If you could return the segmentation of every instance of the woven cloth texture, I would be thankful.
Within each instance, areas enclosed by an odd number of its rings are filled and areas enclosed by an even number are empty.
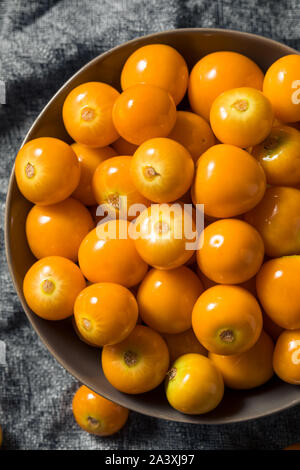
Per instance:
[[[81,430],[74,421],[71,406],[72,396],[80,384],[60,366],[40,341],[27,320],[13,287],[6,263],[3,232],[4,212],[8,181],[16,153],[32,123],[51,97],[68,78],[89,60],[117,45],[139,36],[170,29],[192,27],[219,27],[255,33],[274,39],[300,50],[300,0],[233,0],[170,0],[166,1],[158,0],[0,0],[0,79],[6,83],[7,105],[0,105],[1,239],[0,282],[0,340],[6,344],[6,365],[0,365],[0,421],[4,430],[3,449],[190,449],[280,449],[289,444],[300,440],[300,406],[269,417],[237,425],[215,426],[181,424],[148,417],[132,412],[126,426],[115,436],[103,438],[90,435]]]

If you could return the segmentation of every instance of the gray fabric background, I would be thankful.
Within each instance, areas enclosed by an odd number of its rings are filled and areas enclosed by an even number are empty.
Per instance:
[[[71,401],[78,384],[54,359],[39,340],[26,319],[12,285],[5,260],[3,236],[3,217],[8,179],[16,152],[33,121],[57,89],[78,69],[95,56],[127,40],[153,32],[182,27],[221,27],[257,33],[280,41],[300,50],[300,0],[217,0],[131,0],[0,0],[0,79],[5,81],[7,89],[7,104],[0,107],[0,196],[1,200],[0,319],[0,340],[5,341],[7,349],[7,365],[0,365],[0,421],[4,429],[4,449],[250,449],[279,449],[290,443],[300,440],[300,406],[278,415],[245,424],[215,427],[180,424],[155,419],[132,413],[127,425],[118,435],[102,439],[88,434],[78,428],[74,421],[71,409]]]

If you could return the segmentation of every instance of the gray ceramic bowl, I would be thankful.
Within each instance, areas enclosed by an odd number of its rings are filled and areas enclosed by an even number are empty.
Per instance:
[[[240,422],[272,414],[288,408],[300,402],[299,388],[280,381],[275,378],[265,385],[250,391],[234,391],[226,390],[222,403],[212,412],[206,415],[192,416],[181,414],[170,407],[165,397],[163,386],[151,392],[136,396],[127,395],[119,392],[108,383],[101,370],[100,359],[100,351],[89,346],[79,340],[72,327],[70,320],[59,322],[51,322],[43,320],[34,314],[27,306],[22,291],[22,283],[25,273],[34,261],[26,241],[25,230],[25,219],[31,204],[23,198],[17,187],[13,170],[11,175],[6,204],[6,247],[8,264],[15,287],[25,312],[33,327],[45,345],[62,366],[81,382],[100,394],[132,410],[155,417],[190,423],[221,424]],[[82,68],[59,90],[38,117],[25,138],[24,143],[32,139],[43,136],[53,136],[71,142],[63,126],[61,115],[62,105],[69,91],[81,83],[92,81],[104,81],[120,89],[119,78],[122,67],[127,57],[136,49],[148,43],[163,43],[175,47],[185,58],[190,68],[203,56],[214,51],[223,50],[235,51],[244,54],[255,61],[264,71],[276,60],[284,55],[298,52],[272,40],[250,34],[233,31],[213,29],[182,29],[159,33],[137,39],[121,45],[97,57]]]

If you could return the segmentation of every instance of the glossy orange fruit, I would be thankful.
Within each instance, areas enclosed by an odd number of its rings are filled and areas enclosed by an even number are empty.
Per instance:
[[[296,385],[300,385],[300,329],[291,331],[287,330],[282,332],[277,341],[275,347],[273,358],[273,365],[275,373],[284,381]]]
[[[24,278],[23,285],[23,291],[25,299],[28,305],[35,314],[47,320],[62,320],[72,315],[74,303],[77,296],[86,286],[85,280],[78,266],[68,259],[58,256],[49,256],[35,262],[27,272]]]
[[[149,208],[145,209],[136,219],[135,224],[131,224],[130,229],[131,238],[134,240],[136,249],[145,262],[154,267],[161,269],[174,269],[186,263],[193,255],[195,248],[197,234],[195,230],[195,225],[191,214],[182,208],[180,204],[166,205],[168,204],[152,204]]]
[[[116,101],[113,108],[113,122],[118,132],[124,139],[133,144],[139,145],[149,139],[157,137],[165,137],[169,134],[175,123],[176,119],[176,107],[172,96],[165,90],[156,86],[145,84],[139,84],[131,87],[122,92],[120,96]]]
[[[80,202],[73,198],[69,198],[56,204],[45,206],[35,205],[29,212],[26,221],[26,234],[29,247],[36,258],[42,258],[46,256],[62,256],[76,262],[78,257],[78,251],[80,244],[83,239],[94,226],[94,222],[90,213],[86,207]]]
[[[166,394],[168,400],[171,406],[182,413],[189,414],[204,414],[216,408],[223,398],[224,390],[224,384],[221,374],[210,359],[200,354],[195,354],[191,353],[180,356],[172,365],[165,382]]]
[[[145,277],[139,287],[137,295],[137,301],[139,306],[139,310],[142,320],[150,327],[162,333],[179,333],[191,328],[193,306],[201,293],[203,292],[203,287],[201,282],[197,275],[190,269],[185,266],[182,266],[176,269],[166,270],[151,269]]]
[[[266,313],[276,324],[285,329],[300,329],[300,293],[298,288],[300,280],[300,254],[293,256],[286,256],[267,261],[262,267],[257,276],[256,282],[257,286],[257,293],[260,301]]]
[[[121,137],[120,137],[114,142],[113,142],[112,146],[115,150],[117,153],[117,155],[133,155],[136,150],[138,147],[138,145],[133,144],[127,141]]]
[[[264,75],[258,66],[249,58],[239,53],[228,51],[218,51],[207,55],[198,61],[191,71],[188,90],[188,95],[190,104],[193,111],[201,115],[207,120],[209,120],[210,109],[213,102],[216,97],[226,90],[239,87],[250,87],[262,90],[263,81]]]
[[[142,210],[150,204],[148,200],[138,192],[133,182],[131,174],[131,170],[132,156],[117,156],[106,160],[97,167],[93,177],[93,190],[97,203],[116,217],[131,220],[137,215],[137,210],[141,211],[140,205],[142,205]]]
[[[183,57],[177,50],[170,46],[163,44],[149,44],[138,49],[131,54],[125,63],[121,73],[121,85],[123,90],[137,84],[148,84],[157,86],[165,90],[171,94],[176,104],[181,101],[186,91],[188,83],[188,67]]]
[[[167,346],[160,334],[148,327],[141,325],[137,325],[130,335],[124,340],[116,345],[104,346],[102,353],[102,366],[105,377],[116,389],[122,392],[130,394],[137,394],[149,391],[157,387],[164,379],[169,366],[169,354]]]
[[[213,145],[217,143],[216,139],[212,131],[210,126],[204,118],[194,113],[187,111],[177,111],[177,115],[175,124],[171,132],[168,136],[168,138],[175,140],[184,146],[189,152],[196,163],[201,154]]]
[[[116,140],[119,136],[114,126],[112,118],[112,111],[114,103],[119,96],[119,92],[114,88],[106,83],[98,82],[88,82],[80,85],[73,89],[68,95],[63,106],[63,119],[66,129],[69,134],[76,142],[92,147],[103,147],[109,145]]]
[[[116,156],[117,152],[111,147],[93,148],[82,145],[82,144],[75,143],[71,145],[80,163],[81,174],[79,183],[72,195],[73,197],[77,199],[85,205],[90,206],[95,205],[97,201],[94,196],[92,188],[92,181],[93,175],[98,165],[106,159]]]
[[[266,178],[262,168],[254,157],[244,150],[232,145],[224,144],[219,144],[209,148],[206,152],[202,154],[197,163],[196,173],[192,191],[192,196],[194,204],[204,204],[204,213],[209,216],[213,217],[222,218],[234,217],[240,215],[256,206],[260,201],[265,193],[266,185]]]
[[[163,338],[164,338],[167,344],[170,356],[170,362],[173,363],[176,359],[185,354],[191,353],[200,354],[207,356],[207,351],[198,340],[195,335],[192,328],[191,328],[183,332],[174,334],[163,334]]]
[[[129,413],[129,410],[97,394],[86,386],[83,385],[75,392],[72,403],[72,409],[74,417],[77,423],[81,428],[89,433],[101,436],[109,436],[115,434],[124,426],[127,421]]]
[[[55,138],[45,137],[41,137],[30,141],[23,146],[18,153],[15,163],[15,173],[18,186],[21,192],[25,198],[34,203],[41,205],[53,204],[61,201],[69,197],[79,183],[80,175],[80,167],[76,155],[71,147],[61,140]]]
[[[261,335],[255,344],[247,351],[243,353],[232,355],[220,355],[209,353],[209,357],[220,371],[223,377],[226,386],[233,389],[251,389],[259,386],[267,382],[273,375],[273,358],[274,344],[271,338],[266,332],[262,331]]]
[[[271,257],[278,257],[288,255],[296,254],[300,253],[299,221],[300,205],[300,190],[294,187],[268,187],[264,196],[257,206],[245,214],[245,220],[256,228],[262,236],[264,242],[266,254]]]
[[[266,332],[272,337],[275,342],[284,329],[277,324],[262,310],[263,318],[263,327]]]
[[[272,185],[287,186],[296,186],[300,184],[300,132],[292,127],[280,125],[273,127],[268,137],[263,142],[252,149],[251,153],[259,162],[262,166],[265,172],[268,184]]]
[[[126,288],[118,284],[110,283],[96,283],[87,287],[77,296],[74,307],[74,313],[76,325],[81,336],[91,343],[100,347],[109,344],[115,344],[125,339],[131,332],[137,323],[138,315],[138,308],[136,300],[133,294]]]
[[[147,141],[138,148],[133,157],[131,169],[133,182],[141,194],[151,201],[161,203],[175,201],[185,194],[191,186],[194,174],[194,163],[192,158],[188,151],[179,143],[169,138],[155,138]]]
[[[273,122],[273,113],[272,106],[269,100],[264,96],[262,92],[253,88],[243,87],[228,90],[219,95],[212,104],[210,112],[210,123],[213,131],[219,141],[226,144],[235,145],[242,148],[246,148],[260,143],[268,136],[271,130]]]
[[[104,222],[89,233],[83,240],[79,248],[78,257],[80,267],[84,275],[89,281],[94,283],[101,282],[111,282],[123,285],[126,287],[131,287],[141,282],[147,272],[148,266],[139,255],[135,247],[134,241],[128,236],[128,230],[129,222],[125,220],[113,220]]]
[[[250,225],[243,221],[236,219],[221,219],[207,226],[200,235],[199,248],[197,251],[197,260],[200,270],[210,279],[220,284],[238,284],[247,281],[256,275],[264,259],[264,246],[263,241],[259,233]]]
[[[293,122],[300,121],[300,78],[299,74],[300,66],[300,56],[296,54],[291,54],[280,58],[270,66],[265,75],[263,85],[263,93],[268,97],[272,104],[276,117],[283,122]]]
[[[203,292],[195,304],[192,315],[192,326],[197,338],[207,350],[216,354],[225,355],[238,354],[249,350],[255,343],[258,339],[261,333],[263,321],[260,307],[254,296],[247,290],[238,286],[228,285],[216,285]]]

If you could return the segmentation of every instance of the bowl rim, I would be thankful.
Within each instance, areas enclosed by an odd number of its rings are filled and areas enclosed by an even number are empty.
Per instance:
[[[280,48],[287,53],[282,55],[295,54],[300,55],[300,52],[293,48],[273,39],[258,34],[231,29],[219,28],[194,28],[177,28],[160,31],[145,35],[139,36],[128,41],[119,44],[108,50],[99,54],[86,63],[63,83],[43,108],[39,112],[26,134],[19,149],[23,147],[31,138],[31,135],[36,126],[40,121],[44,112],[48,109],[64,89],[85,70],[103,58],[112,54],[123,47],[137,43],[141,40],[155,39],[158,43],[160,37],[164,37],[169,35],[190,33],[211,34],[220,34],[239,37],[249,37],[249,39],[257,39]],[[47,339],[40,334],[39,330],[33,323],[30,317],[27,313],[28,306],[24,300],[22,289],[18,287],[15,276],[12,261],[10,237],[9,233],[10,229],[10,223],[9,218],[12,201],[12,188],[15,178],[15,163],[13,163],[7,188],[7,194],[5,203],[4,226],[4,236],[6,259],[11,279],[19,300],[29,322],[40,340],[55,359],[62,367],[78,381],[81,382],[77,375],[76,371],[71,366],[67,364],[63,358],[57,356],[56,352]],[[261,412],[253,416],[228,419],[225,421],[221,418],[210,422],[206,421],[202,423],[211,426],[217,426],[244,423],[269,416],[272,416],[295,406],[300,403],[300,396],[299,400],[295,400],[285,406],[281,406],[270,411]],[[201,425],[201,421],[189,421],[189,415],[182,414],[180,420],[173,416],[164,416],[154,415],[146,410],[132,407],[131,410],[146,416],[180,423],[197,424]],[[123,406],[122,400],[113,401]],[[103,393],[104,397],[111,400],[110,396]]]

